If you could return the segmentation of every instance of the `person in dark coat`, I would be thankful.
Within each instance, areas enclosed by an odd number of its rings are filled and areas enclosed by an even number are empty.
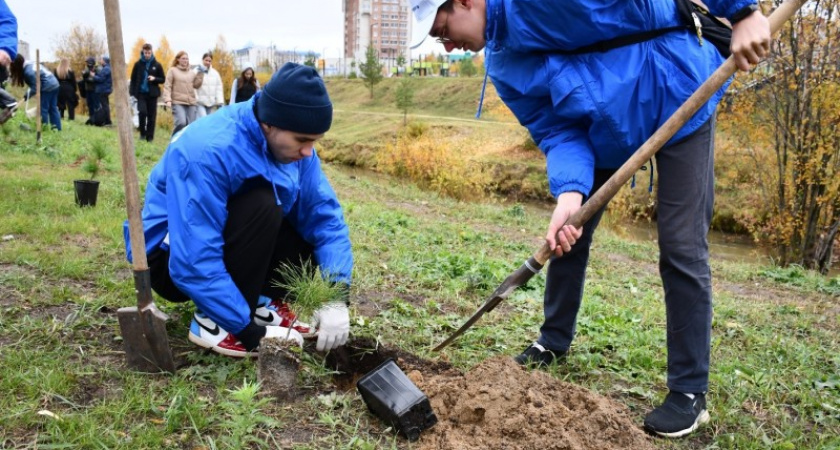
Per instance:
[[[70,67],[68,59],[62,58],[54,73],[59,82],[58,103],[58,107],[61,118],[64,119],[64,114],[65,108],[68,112],[68,119],[72,121],[75,117],[75,109],[78,104],[77,83],[74,72]]]
[[[166,79],[161,65],[154,57],[151,44],[147,43],[142,48],[140,59],[134,64],[131,74],[129,92],[137,101],[140,138],[152,142],[154,137],[158,99],[160,95],[160,86]]]
[[[82,73],[82,81],[79,85],[79,91],[83,98],[85,98],[88,111],[89,119],[85,124],[93,124],[92,117],[93,119],[94,114],[99,108],[100,103],[98,97],[95,93],[95,88],[94,77],[96,73],[95,60],[92,56],[86,59],[86,66]]]

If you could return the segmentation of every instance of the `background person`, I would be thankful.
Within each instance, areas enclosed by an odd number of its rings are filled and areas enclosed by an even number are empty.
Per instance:
[[[580,229],[562,224],[620,167],[725,60],[714,45],[705,45],[685,25],[674,0],[636,0],[612,3],[608,9],[598,0],[557,1],[499,0],[410,0],[415,21],[414,48],[428,35],[438,38],[448,52],[458,48],[475,52],[485,49],[485,68],[499,95],[545,154],[550,189],[557,203],[544,238],[556,256],[549,264],[544,302],[545,319],[538,339],[514,359],[521,364],[550,365],[567,353],[575,333],[592,236],[603,212],[603,207]],[[649,431],[668,438],[686,435],[708,420],[705,395],[708,389],[711,340],[712,303],[707,234],[712,214],[714,191],[713,161],[715,110],[725,86],[655,155],[658,170],[657,211],[661,275],[665,292],[669,393],[663,404],[647,415],[643,426]],[[745,71],[769,51],[770,25],[753,0],[705,0],[710,11],[733,22],[731,49],[738,67]],[[588,50],[594,45],[621,38],[626,42],[603,51]],[[652,37],[645,33],[654,30],[668,30]]]
[[[57,104],[58,99],[59,83],[53,74],[42,66],[38,75],[36,75],[35,66],[33,62],[26,62],[21,54],[17,54],[11,65],[10,74],[12,85],[21,86],[27,85],[29,88],[24,96],[28,99],[36,95],[36,76],[40,76],[40,94],[41,116],[42,124],[46,125],[50,124],[51,128],[59,131],[62,129],[60,116]]]
[[[204,72],[204,79],[200,88],[196,89],[196,96],[197,100],[196,111],[196,118],[204,117],[214,112],[224,104],[224,95],[223,86],[220,74],[212,66],[212,54],[208,52],[202,56],[202,64],[196,68],[196,72]]]
[[[353,265],[349,234],[339,202],[326,177],[313,146],[331,126],[332,106],[325,85],[314,68],[288,63],[276,73],[263,92],[251,100],[220,110],[177,133],[149,178],[142,215],[152,287],[161,297],[174,302],[194,301],[196,308],[188,338],[198,345],[234,357],[254,356],[263,336],[285,337],[290,323],[287,305],[280,301],[284,293],[271,282],[280,263],[299,265],[308,259],[317,264],[328,279],[349,289]],[[317,351],[329,350],[345,343],[349,332],[349,315],[346,302],[337,302],[315,312],[313,326],[318,327]],[[300,323],[291,333],[292,338],[301,343],[301,334],[313,331]],[[128,259],[132,258],[127,221],[124,228]]]
[[[59,83],[58,103],[58,107],[61,119],[64,119],[64,111],[67,110],[68,114],[68,120],[74,120],[75,116],[75,108],[78,106],[77,81],[74,73],[70,66],[68,58],[62,58],[54,73]]]
[[[167,72],[164,85],[163,99],[167,107],[171,107],[174,121],[173,126],[173,135],[194,121],[196,117],[196,99],[195,90],[201,87],[205,74],[201,72],[195,73],[189,69],[189,55],[183,51],[179,51],[176,55],[172,66]]]
[[[109,97],[113,89],[110,59],[107,55],[103,55],[100,59],[101,66],[92,77],[95,86],[94,91],[101,110],[101,116],[96,125],[101,125],[108,126],[112,124],[110,113]]]
[[[229,104],[239,103],[249,100],[260,89],[259,82],[255,76],[253,67],[248,64],[242,71],[239,77],[234,80],[232,86],[230,100]]]
[[[96,85],[94,81],[94,77],[96,72],[95,61],[94,57],[87,57],[85,61],[85,67],[82,73],[82,80],[78,86],[81,97],[85,98],[89,118],[86,122],[87,125],[93,125],[94,114],[99,110],[100,106],[99,97],[95,94]]]
[[[162,65],[156,61],[151,44],[147,43],[142,46],[139,60],[133,66],[130,79],[129,92],[137,101],[138,115],[138,124],[140,139],[153,142],[156,125],[157,104],[160,93],[160,86],[165,80]]]

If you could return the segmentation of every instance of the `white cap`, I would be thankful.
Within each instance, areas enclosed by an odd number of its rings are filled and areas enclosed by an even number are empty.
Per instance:
[[[433,25],[439,7],[444,4],[448,0],[411,0],[411,9],[415,20],[412,28],[411,49],[415,48],[422,44],[422,43],[429,34]]]

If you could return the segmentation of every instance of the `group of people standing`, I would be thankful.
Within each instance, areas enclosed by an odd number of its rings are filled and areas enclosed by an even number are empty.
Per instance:
[[[40,102],[42,124],[48,124],[52,129],[61,131],[65,109],[69,120],[75,120],[75,110],[79,101],[79,93],[86,99],[90,117],[86,124],[101,125],[111,125],[110,115],[109,96],[113,90],[109,56],[102,56],[98,68],[93,57],[87,58],[81,81],[77,79],[68,59],[62,58],[54,71],[47,70],[43,65],[39,67],[37,75],[40,80]],[[10,65],[10,77],[12,85],[29,87],[24,96],[28,99],[36,95],[37,80],[34,61],[26,61],[23,55],[17,53]]]
[[[212,65],[214,56],[209,52],[203,54],[201,64],[191,69],[189,55],[184,51],[179,51],[165,75],[161,64],[155,60],[151,44],[147,43],[143,46],[139,59],[134,65],[131,73],[129,94],[137,100],[140,138],[153,141],[158,101],[160,97],[166,108],[171,108],[173,116],[173,134],[179,131],[196,120],[211,114],[225,104],[223,82],[219,73]],[[234,80],[230,97],[230,104],[247,101],[260,89],[252,66],[245,66],[239,77]]]

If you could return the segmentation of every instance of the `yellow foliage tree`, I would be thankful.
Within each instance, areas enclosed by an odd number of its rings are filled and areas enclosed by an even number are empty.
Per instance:
[[[85,59],[88,57],[95,57],[98,62],[99,57],[105,54],[106,50],[105,37],[98,33],[93,27],[82,26],[75,23],[69,31],[54,38],[54,44],[55,54],[58,59],[64,58],[68,59],[75,74],[80,77],[85,65]]]
[[[833,243],[840,233],[840,72],[836,63],[840,58],[840,20],[837,16],[840,0],[816,0],[786,25],[774,45],[766,66],[753,72],[734,87],[726,123],[726,131],[741,139],[741,143],[756,163],[753,167],[759,178],[760,206],[765,209],[745,221],[759,241],[775,246],[781,265],[797,264],[826,273],[832,264]]]
[[[235,76],[234,59],[233,53],[228,49],[226,40],[223,35],[219,35],[215,46],[211,53],[213,57],[213,68],[218,71],[223,84],[224,94],[226,103],[229,99],[233,80]]]
[[[147,42],[143,37],[138,37],[131,49],[131,50],[127,57],[126,62],[126,67],[127,71],[126,78],[130,79],[131,74],[135,61],[139,59],[141,54],[143,45]]]
[[[170,45],[168,40],[165,35],[161,35],[159,44],[155,47],[154,52],[155,59],[162,65],[164,74],[168,73],[168,69],[172,66],[175,54]]]

